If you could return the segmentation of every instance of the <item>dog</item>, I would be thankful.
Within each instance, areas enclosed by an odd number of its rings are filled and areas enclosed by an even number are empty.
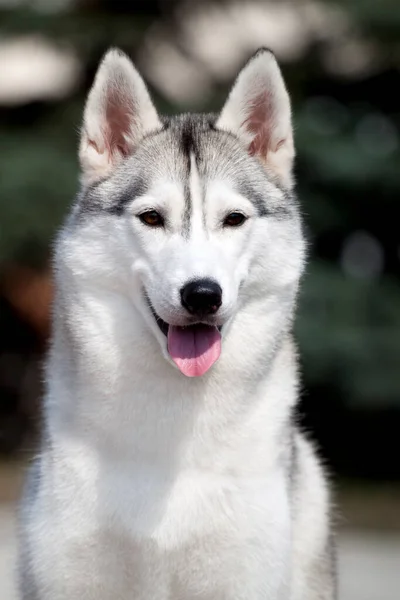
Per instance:
[[[273,52],[261,48],[242,69],[219,115],[185,114],[170,118],[159,117],[143,80],[127,56],[112,48],[102,61],[86,103],[80,145],[81,187],[76,201],[55,243],[54,262],[55,294],[51,342],[47,361],[42,450],[31,466],[21,505],[19,567],[20,597],[25,600],[329,600],[336,598],[329,487],[316,453],[296,423],[295,410],[299,395],[296,349],[292,339],[292,326],[306,251],[299,208],[293,190],[294,151],[290,99]]]

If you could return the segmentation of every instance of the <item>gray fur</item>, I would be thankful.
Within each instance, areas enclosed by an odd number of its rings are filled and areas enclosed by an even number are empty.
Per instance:
[[[206,180],[219,175],[227,177],[238,191],[255,205],[260,217],[289,218],[298,210],[295,196],[279,186],[273,176],[268,174],[262,166],[251,159],[237,138],[232,134],[215,129],[215,115],[185,114],[165,120],[164,126],[160,131],[147,135],[135,154],[123,162],[114,174],[83,191],[78,198],[78,217],[82,218],[105,212],[117,216],[122,216],[136,198],[145,193],[149,183],[154,177],[154,168],[158,175],[171,175],[183,185],[185,200],[185,211],[182,223],[182,233],[190,231],[191,200],[188,182],[190,174],[190,155],[193,153],[201,179]]]

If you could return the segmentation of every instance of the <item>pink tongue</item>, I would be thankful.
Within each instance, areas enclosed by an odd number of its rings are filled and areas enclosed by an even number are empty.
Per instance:
[[[189,377],[193,377],[200,376],[207,372],[210,368],[219,358],[221,351],[221,335],[217,327],[213,327],[205,325],[197,325],[186,327],[178,327],[170,325],[168,331],[168,350],[171,357],[182,373]]]

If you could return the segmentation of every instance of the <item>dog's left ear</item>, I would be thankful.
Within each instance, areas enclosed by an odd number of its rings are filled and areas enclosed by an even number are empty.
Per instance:
[[[111,49],[104,57],[99,67],[85,107],[79,155],[82,169],[83,183],[88,184],[94,183],[111,174],[123,158],[134,152],[137,146],[146,134],[161,127],[160,121],[145,84],[142,78],[128,57],[117,49]]]
[[[250,154],[256,156],[280,181],[286,187],[292,187],[292,171],[294,151],[290,101],[279,66],[272,52],[266,49],[261,49],[252,57],[239,74],[222,111],[216,123],[217,128],[233,133],[242,141]]]

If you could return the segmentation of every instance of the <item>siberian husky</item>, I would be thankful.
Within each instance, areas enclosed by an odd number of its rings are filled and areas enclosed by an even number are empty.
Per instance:
[[[80,147],[82,190],[55,244],[55,297],[52,340],[46,367],[45,427],[41,453],[31,469],[21,508],[19,574],[22,600],[333,600],[335,593],[328,492],[324,474],[312,447],[296,425],[294,411],[299,395],[296,352],[291,333],[298,288],[305,261],[305,248],[298,206],[293,193],[292,165],[294,156],[290,101],[277,63],[271,51],[260,49],[241,71],[220,115],[186,114],[171,118],[159,117],[142,79],[127,56],[111,49],[102,61],[86,104]]]

